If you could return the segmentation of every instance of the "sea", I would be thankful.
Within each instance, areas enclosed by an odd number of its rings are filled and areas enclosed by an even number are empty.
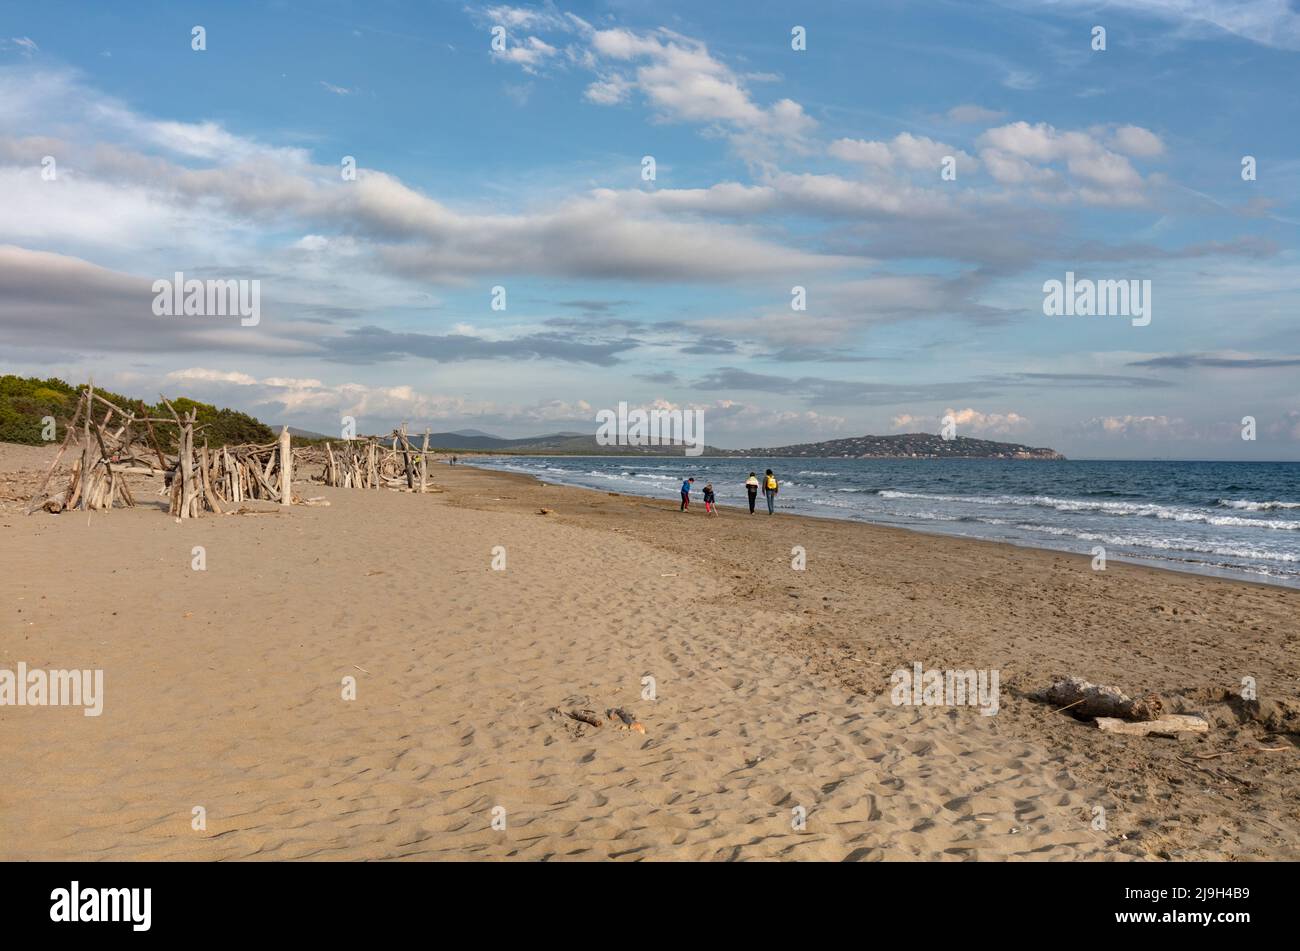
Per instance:
[[[543,481],[676,501],[684,477],[695,476],[693,500],[702,509],[701,487],[711,480],[720,505],[748,507],[743,483],[750,472],[772,468],[780,481],[777,511],[901,527],[921,531],[1092,555],[1102,546],[1106,558],[1300,588],[1300,462],[1099,461],[850,459],[828,458],[502,456],[476,458],[474,465],[535,476]],[[761,493],[758,510],[766,512]]]

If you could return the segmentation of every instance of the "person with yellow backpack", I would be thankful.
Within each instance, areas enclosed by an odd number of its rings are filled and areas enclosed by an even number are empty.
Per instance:
[[[779,484],[771,469],[767,469],[763,483],[763,490],[766,498],[769,515],[774,514],[774,508],[775,498],[779,490]]]

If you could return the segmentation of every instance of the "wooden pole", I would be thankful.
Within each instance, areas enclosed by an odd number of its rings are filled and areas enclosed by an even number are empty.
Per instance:
[[[107,475],[109,489],[106,508],[111,509],[116,488],[116,479],[112,467],[108,450],[103,439],[102,427],[96,427],[95,431],[96,439],[100,449]],[[111,410],[105,420],[106,426],[112,411]]]
[[[200,472],[204,498],[209,508],[218,515],[224,514],[218,500],[212,480],[210,470],[211,460],[206,436],[200,454]]]
[[[283,426],[279,439],[280,479],[280,504],[285,507],[292,504],[292,461],[291,438],[287,426]]]
[[[178,440],[178,473],[173,479],[173,497],[177,504],[175,513],[179,519],[190,518],[191,501],[193,497],[193,478],[191,453],[192,441],[192,420],[187,413],[182,419]],[[179,495],[174,491],[178,480],[180,488]]]
[[[421,459],[420,462],[420,494],[426,493],[427,466],[427,459],[430,430],[426,427],[423,439]]]
[[[406,434],[406,424],[403,422],[400,433],[400,437],[402,450],[402,459],[405,471],[406,480],[408,489],[414,489],[414,483],[412,467],[409,452],[409,441]]]
[[[88,508],[85,489],[92,469],[91,431],[93,411],[93,378],[88,382],[87,393],[87,411],[85,415],[81,467],[81,485],[83,490],[77,508],[84,510]]]
[[[329,442],[327,441],[324,446],[327,457],[327,465],[328,477],[326,481],[328,486],[338,486],[339,480],[333,452]]]

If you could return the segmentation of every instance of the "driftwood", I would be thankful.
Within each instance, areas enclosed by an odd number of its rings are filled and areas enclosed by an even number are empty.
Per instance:
[[[428,428],[426,428],[423,439],[422,450],[419,462],[419,477],[420,485],[419,490],[421,494],[425,494],[427,481],[427,470],[428,442],[430,433]]]
[[[163,396],[162,401],[172,415],[172,420],[138,416],[95,393],[92,382],[83,390],[60,450],[28,507],[28,515],[39,509],[53,513],[77,509],[89,511],[136,504],[125,475],[166,476],[159,494],[170,496],[169,513],[180,519],[198,517],[206,513],[224,514],[230,507],[251,500],[274,501],[286,505],[296,501],[292,493],[293,455],[287,428],[274,444],[226,446],[211,451],[204,436],[200,445],[195,438],[205,428],[197,423],[197,409],[182,414]],[[163,454],[153,424],[176,426],[178,448],[173,461]],[[60,461],[74,445],[79,452],[72,462],[64,489],[53,493],[47,490]],[[94,417],[98,406],[107,409],[101,422]]]
[[[38,508],[44,507],[46,511],[58,512],[62,510],[63,504],[62,500],[47,499],[46,490],[52,476],[64,454],[71,443],[77,426],[84,402],[84,398],[79,401],[73,417],[67,426],[64,441],[45,476],[29,504],[26,514],[30,514]]]
[[[122,408],[95,393],[92,382],[83,389],[72,417],[66,428],[64,440],[43,480],[29,502],[27,515],[39,510],[55,513],[68,510],[103,511],[118,505],[130,507],[136,503],[124,477],[127,472],[155,471],[147,458],[138,457],[133,428],[138,422],[152,423],[148,418],[137,418],[133,412]],[[74,446],[81,451],[73,458],[63,490],[50,493],[50,483],[64,455]],[[101,422],[95,418],[97,404],[108,408]],[[115,416],[117,420],[116,428],[111,427]]]
[[[1035,695],[1035,698],[1068,711],[1077,719],[1087,719],[1096,717],[1115,718],[1127,721],[1148,721],[1157,719],[1163,711],[1163,702],[1160,697],[1153,695],[1138,699],[1130,698],[1116,687],[1094,684],[1077,677],[1070,677],[1054,683],[1049,687]]]
[[[317,480],[330,487],[376,489],[386,482],[381,477],[382,463],[380,459],[380,446],[375,438],[362,440],[344,440],[336,448],[328,441],[321,449],[309,448],[296,450],[295,454],[300,464],[322,464],[324,468]]]
[[[279,485],[280,505],[285,506],[292,505],[292,456],[291,437],[287,427],[283,427],[278,441]]]
[[[1134,722],[1108,717],[1097,717],[1095,722],[1102,732],[1139,736],[1154,735],[1170,736],[1182,732],[1204,733],[1209,731],[1209,723],[1199,716],[1169,714],[1154,720]]]
[[[304,464],[320,463],[324,468],[316,481],[335,487],[377,489],[383,487],[423,493],[444,491],[428,481],[429,435],[427,428],[420,448],[413,447],[404,424],[385,441],[375,437],[294,449],[286,427],[274,443],[209,447],[195,409],[180,413],[165,397],[161,397],[172,419],[141,417],[93,392],[93,382],[83,390],[62,444],[37,492],[31,497],[27,511],[107,510],[116,505],[128,507],[136,504],[125,475],[165,476],[159,494],[169,497],[169,513],[179,519],[227,513],[238,506],[237,515],[250,511],[242,503],[255,500],[290,504],[328,505],[320,496],[304,500],[293,493],[294,470]],[[176,426],[176,452],[173,459],[162,452],[153,424]],[[75,454],[62,491],[47,491],[61,460],[72,449]],[[101,406],[107,410],[102,422],[96,420],[94,411]]]
[[[442,492],[430,484],[428,477],[428,461],[433,450],[429,450],[427,429],[420,448],[414,447],[404,425],[383,440],[373,437],[344,440],[336,445],[328,441],[320,448],[306,448],[294,451],[299,464],[317,464],[322,466],[320,474],[312,478],[327,486],[345,488],[398,488],[422,494]]]
[[[410,455],[411,447],[406,432],[405,423],[400,429],[400,438],[401,452],[404,472],[408,489],[414,489],[414,484],[412,466]]]
[[[582,710],[571,710],[566,714],[573,719],[590,725],[597,728],[602,727],[602,722],[595,711],[586,709]]]

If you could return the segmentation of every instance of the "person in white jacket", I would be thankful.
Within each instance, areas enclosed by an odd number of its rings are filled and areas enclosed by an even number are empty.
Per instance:
[[[751,515],[755,513],[755,509],[757,494],[759,490],[759,481],[755,472],[751,472],[745,484],[748,496],[749,512]]]

